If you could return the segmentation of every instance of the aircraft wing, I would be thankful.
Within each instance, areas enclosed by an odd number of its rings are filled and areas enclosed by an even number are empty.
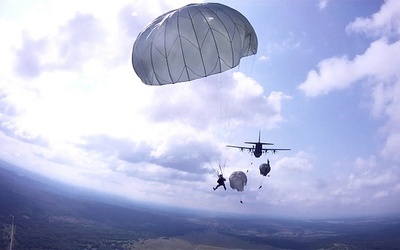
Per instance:
[[[241,150],[241,151],[246,150],[248,150],[250,152],[255,148],[251,147],[248,147],[240,146],[226,145],[226,147],[237,148]]]
[[[268,151],[272,151],[273,155],[274,153],[275,155],[276,151],[285,150],[290,150],[292,149],[282,148],[263,148],[262,151],[264,153],[268,153]]]

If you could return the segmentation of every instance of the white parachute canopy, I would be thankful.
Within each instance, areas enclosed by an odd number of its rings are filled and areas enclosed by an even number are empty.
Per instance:
[[[183,7],[166,13],[155,19],[140,32],[133,46],[132,59],[133,68],[144,84],[151,85],[163,85],[189,81],[226,71],[237,66],[242,57],[253,55],[257,53],[258,43],[256,33],[247,18],[233,8],[217,3],[201,3],[199,4],[190,4]]]
[[[229,178],[230,185],[232,189],[235,189],[239,191],[244,191],[244,186],[248,185],[247,184],[247,177],[245,173],[241,171],[236,171],[232,173]]]

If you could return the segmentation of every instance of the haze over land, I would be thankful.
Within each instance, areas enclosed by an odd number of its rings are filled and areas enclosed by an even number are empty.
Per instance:
[[[83,189],[79,189],[57,183],[0,161],[0,227],[3,233],[0,239],[0,249],[8,249],[10,242],[10,232],[12,220],[10,214],[14,215],[15,229],[13,249],[192,249],[373,249],[389,249],[400,245],[398,234],[400,228],[400,217],[374,218],[358,218],[342,220],[303,220],[275,218],[271,217],[266,219],[225,216],[212,216],[173,208],[157,207],[139,204]]]

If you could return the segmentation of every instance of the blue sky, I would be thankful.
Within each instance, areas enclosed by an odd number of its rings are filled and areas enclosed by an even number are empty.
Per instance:
[[[210,211],[250,215],[317,217],[399,214],[400,196],[400,129],[400,104],[397,97],[400,90],[399,56],[400,52],[400,1],[218,1],[238,10],[248,18],[258,35],[258,54],[242,60],[238,68],[188,84],[154,87],[144,85],[136,75],[131,64],[132,46],[138,34],[146,24],[163,13],[191,2],[185,1],[67,1],[6,1],[0,1],[0,29],[4,35],[0,41],[0,159],[64,182],[144,202]],[[259,129],[264,140],[274,142],[276,147],[289,147],[293,150],[253,159],[248,153],[226,148],[225,144],[238,144],[257,139]],[[212,191],[217,181],[213,170],[220,162],[226,163],[224,173],[227,178],[235,170],[247,171],[248,183],[243,193],[229,189]],[[270,158],[272,169],[270,178],[259,175],[257,167]]]

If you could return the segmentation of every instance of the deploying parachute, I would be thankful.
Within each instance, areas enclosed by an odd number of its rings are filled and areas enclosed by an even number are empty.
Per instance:
[[[166,13],[155,19],[140,32],[133,46],[132,59],[133,68],[144,84],[151,85],[162,85],[188,81],[220,73],[235,67],[239,64],[241,58],[247,56],[256,54],[258,45],[256,33],[247,19],[239,12],[227,6],[217,3],[203,3],[201,4],[190,4],[183,7]]]
[[[247,184],[247,177],[245,173],[241,171],[236,171],[232,173],[229,178],[230,185],[232,189],[235,189],[239,191],[244,191],[244,186],[248,185]]]
[[[266,163],[262,163],[259,167],[260,175],[267,176],[268,174],[268,178],[269,177],[268,173],[272,170],[271,169],[269,158]],[[260,189],[262,188],[263,180],[262,180],[260,185],[259,188]]]
[[[260,174],[264,176],[268,176],[267,175],[271,170],[270,163],[269,165],[269,161],[268,159],[267,163],[263,163],[259,166]]]

